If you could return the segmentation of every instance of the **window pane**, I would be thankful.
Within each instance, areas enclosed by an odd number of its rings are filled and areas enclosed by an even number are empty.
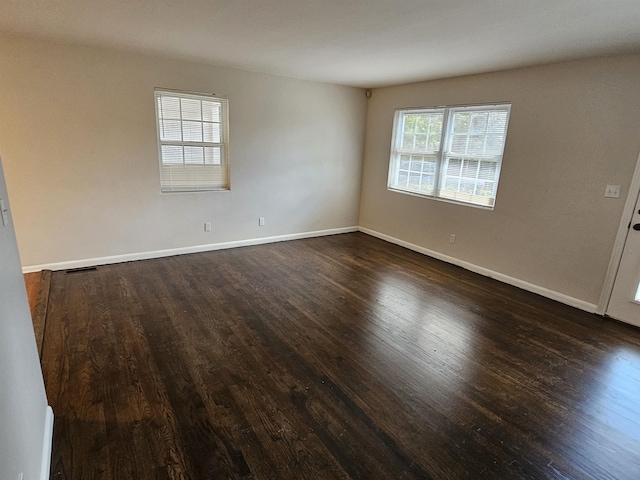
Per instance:
[[[200,142],[203,141],[202,132],[202,123],[193,121],[183,121],[182,123],[183,141],[187,142],[188,141]]]
[[[461,171],[462,164],[462,160],[461,159],[457,159],[453,158],[455,159],[449,159],[447,166],[447,169],[446,174],[450,176],[459,176]]]
[[[427,120],[428,126],[426,131],[430,134],[429,137],[429,145],[438,145],[431,149],[431,151],[438,150],[441,136],[442,132],[442,125],[443,113],[430,113],[422,116]]]
[[[465,179],[460,181],[460,186],[458,191],[464,193],[469,194],[473,194],[474,192],[475,186],[475,182],[471,180],[467,180]]]
[[[434,183],[435,177],[432,175],[423,175],[422,180],[421,189],[424,193],[429,194],[433,194],[434,188]]]
[[[473,155],[480,155],[484,153],[484,136],[480,135],[471,135],[468,140],[467,153]]]
[[[450,159],[448,163],[446,184],[446,189],[450,198],[461,199],[452,195],[455,192],[467,195],[473,195],[494,198],[496,191],[498,167],[496,162],[473,159]],[[463,197],[464,201],[485,205],[493,205],[493,202],[482,201],[468,197]]]
[[[468,135],[453,135],[451,143],[451,153],[459,154],[463,155],[467,153],[467,145]]]
[[[158,98],[158,110],[160,118],[169,119],[180,119],[180,99],[176,97],[167,96],[163,96]]]
[[[203,136],[205,142],[220,143],[221,139],[220,132],[220,124],[216,123],[203,123],[203,128],[204,138]]]
[[[507,112],[505,111],[494,111],[489,113],[487,129],[487,134],[498,134],[503,136],[506,130]]]
[[[409,178],[409,188],[413,190],[419,190],[420,185],[420,181],[421,175],[418,173],[410,173]]]
[[[208,101],[202,101],[202,118],[204,121],[215,122],[220,122],[220,105],[218,102]]]
[[[474,112],[471,117],[471,128],[470,133],[474,134],[485,134],[487,125],[488,112]]]
[[[453,128],[453,133],[462,133],[467,134],[469,130],[469,113],[457,113],[454,115]]]
[[[411,168],[410,168],[412,172],[421,172],[422,170],[422,158],[418,156],[414,156],[416,157],[412,157],[411,164]]]
[[[204,164],[204,151],[203,147],[185,146],[184,149],[185,164]]]
[[[415,129],[416,133],[425,133],[425,135],[428,131],[429,123],[429,116],[427,115],[421,115],[416,118],[416,125]]]
[[[451,152],[458,154],[487,155],[501,155],[504,145],[504,137],[506,130],[506,122],[508,113],[505,109],[500,111],[458,112],[454,113],[453,128],[453,133],[451,143]]]
[[[445,180],[445,184],[444,189],[448,191],[457,192],[458,190],[458,184],[459,180],[456,178],[450,179],[452,178],[448,178]]]
[[[503,150],[504,145],[504,141],[502,137],[496,136],[487,136],[486,139],[485,153],[489,155],[501,155]]]
[[[195,120],[199,121],[202,120],[201,109],[201,104],[200,100],[193,99],[187,98],[181,98],[182,116],[182,120]]]
[[[426,113],[420,114],[404,115],[403,132],[400,149],[404,150],[429,153],[436,152],[440,147],[440,143],[442,128],[442,113]]]
[[[422,172],[425,173],[434,174],[435,172],[435,159],[431,159],[433,160],[427,161],[427,160],[423,162],[423,167]]]
[[[476,192],[477,196],[478,195],[490,197],[494,197],[496,192],[495,191],[495,183],[491,182],[483,181],[485,182],[478,182]]]
[[[400,147],[404,150],[413,150],[414,135],[412,134],[404,134],[403,136],[402,143],[402,147]]]
[[[204,161],[205,165],[212,165],[213,163],[213,147],[204,147]]]
[[[428,136],[427,149],[430,152],[435,152],[439,150],[440,146],[440,141],[441,135],[439,134],[431,134]]]
[[[181,122],[178,120],[159,120],[160,133],[160,137],[162,141],[182,141]]]
[[[162,164],[172,165],[177,164],[183,164],[183,147],[181,146],[163,145],[161,148]]]
[[[462,171],[462,177],[465,177],[476,178],[476,176],[478,168],[478,164],[479,162],[475,160],[465,160],[464,163]]]
[[[214,165],[221,165],[221,147],[205,147],[205,164]]]
[[[417,116],[415,115],[407,115],[404,117],[404,121],[403,132],[408,133],[413,133],[415,130],[416,120]]]
[[[435,173],[436,165],[435,156],[429,155],[401,155],[399,159],[397,169],[394,175],[389,179],[389,186],[393,188],[398,188],[417,192],[432,195],[434,191],[435,183]]]
[[[481,161],[478,177],[479,179],[490,180],[494,180],[497,172],[497,165],[493,162]]]

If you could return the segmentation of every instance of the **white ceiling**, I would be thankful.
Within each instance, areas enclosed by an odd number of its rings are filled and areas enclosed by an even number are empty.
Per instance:
[[[63,41],[151,53],[291,77],[363,87],[373,87],[470,74],[578,58],[640,51],[640,0],[3,0],[0,4],[0,31]]]

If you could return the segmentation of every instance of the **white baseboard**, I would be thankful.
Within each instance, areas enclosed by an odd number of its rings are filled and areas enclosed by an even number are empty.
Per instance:
[[[184,254],[195,253],[278,242],[360,231],[367,234],[429,256],[497,280],[591,313],[598,313],[598,305],[587,302],[489,269],[440,253],[364,227],[351,226],[339,228],[267,237],[263,237],[227,242],[128,254],[84,259],[64,262],[27,266],[22,268],[23,273],[29,273],[44,270],[62,270],[148,259]]]
[[[47,406],[46,412],[42,458],[40,480],[49,480],[50,476],[51,455],[52,451],[54,416],[51,406]]]
[[[22,273],[30,273],[45,270],[64,270],[132,261],[164,257],[184,254],[195,253],[263,244],[300,239],[354,232],[359,231],[357,226],[339,228],[291,234],[242,240],[169,249],[110,256],[93,258],[46,264],[26,266],[22,268]]]
[[[379,232],[362,227],[358,230],[364,233],[401,246],[448,263],[455,265],[479,274],[551,299],[570,306],[592,313],[596,313],[598,309],[597,305],[558,292],[482,267],[449,256],[396,238]]]

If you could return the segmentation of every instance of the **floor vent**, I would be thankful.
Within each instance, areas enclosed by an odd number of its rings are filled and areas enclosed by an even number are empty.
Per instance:
[[[66,270],[65,273],[66,274],[70,274],[84,272],[93,271],[97,271],[97,267],[93,266],[95,267],[84,267]]]

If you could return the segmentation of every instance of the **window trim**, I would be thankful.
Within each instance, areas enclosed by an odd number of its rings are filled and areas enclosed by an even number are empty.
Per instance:
[[[481,104],[451,105],[428,107],[404,107],[395,109],[394,114],[387,182],[387,189],[392,192],[415,196],[487,210],[494,210],[497,199],[498,188],[508,131],[511,109],[511,102],[504,101]],[[506,116],[502,150],[499,155],[486,155],[486,158],[496,158],[495,191],[491,204],[484,204],[457,198],[442,196],[444,182],[446,174],[442,170],[448,160],[447,156],[449,151],[453,136],[453,120],[455,112],[466,111],[482,111],[487,109],[506,110]],[[410,151],[400,148],[403,135],[401,124],[404,114],[424,114],[427,113],[442,113],[442,129],[440,133],[440,141],[438,150],[433,152],[435,165],[434,172],[434,185],[432,194],[407,189],[397,188],[392,182],[397,176],[400,169],[398,165],[401,155],[429,155],[428,150],[418,151]],[[477,158],[485,155],[467,155]],[[428,131],[427,133],[427,146],[428,144]],[[475,194],[469,194],[470,198]]]
[[[209,192],[218,192],[231,190],[229,156],[229,100],[227,96],[218,94],[186,91],[164,88],[154,88],[154,102],[158,149],[158,164],[161,190],[161,194]],[[215,123],[220,123],[220,142],[173,140],[162,140],[161,133],[161,118],[157,103],[163,94],[180,98],[193,99],[202,101],[207,99],[211,99],[220,104],[220,121]],[[163,167],[170,169],[172,165],[163,163],[162,146],[174,146],[219,147],[221,152],[219,164],[188,164],[183,161],[182,168],[193,169],[216,169],[222,172],[224,179],[221,186],[198,186],[200,187],[171,186],[163,180]],[[201,124],[207,122],[200,119]]]

